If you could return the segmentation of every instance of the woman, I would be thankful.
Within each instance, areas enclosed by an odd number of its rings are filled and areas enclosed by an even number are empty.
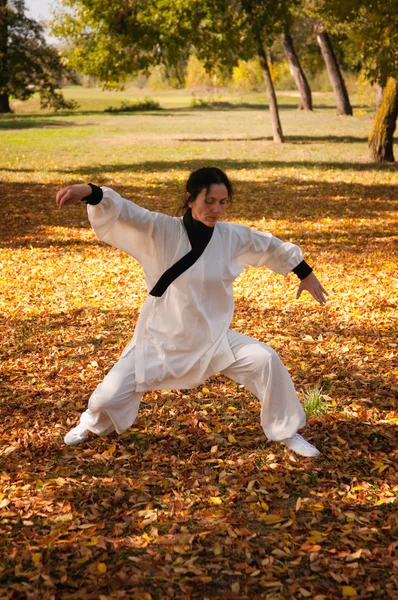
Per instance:
[[[65,435],[65,444],[74,445],[85,441],[91,432],[103,436],[116,430],[120,435],[132,425],[136,417],[143,392],[158,389],[186,389],[196,387],[213,374],[219,372],[247,387],[261,402],[261,424],[268,439],[285,443],[288,448],[304,456],[319,456],[319,451],[296,432],[305,425],[306,419],[289,374],[274,350],[258,341],[230,330],[234,307],[232,283],[245,267],[265,265],[284,276],[293,270],[301,280],[297,297],[306,289],[323,307],[327,293],[303,258],[300,248],[290,243],[285,243],[270,234],[255,231],[246,226],[218,221],[232,198],[232,186],[226,174],[218,168],[206,167],[191,173],[186,185],[186,201],[182,208],[183,218],[152,212],[124,199],[112,189],[86,184],[69,186],[59,191],[56,200],[59,208],[82,200],[87,203],[88,217],[97,238],[130,254],[142,265],[149,294],[142,308],[133,336],[118,361],[90,397],[87,409],[81,416],[79,425]]]

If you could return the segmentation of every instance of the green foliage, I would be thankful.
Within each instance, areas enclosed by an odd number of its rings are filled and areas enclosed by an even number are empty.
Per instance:
[[[309,14],[321,20],[331,33],[344,34],[347,38],[347,48],[351,44],[363,71],[371,82],[378,80],[384,85],[389,76],[398,78],[398,12],[396,0],[383,0],[383,2],[370,2],[366,0],[351,0],[347,2],[343,0],[304,0],[304,4]]]
[[[254,21],[260,19],[266,40],[273,38],[280,32],[283,2],[276,3],[265,1],[259,3],[243,1],[232,3],[227,0],[138,0],[133,3],[117,0],[111,3],[106,0],[60,0],[52,25],[52,33],[69,43],[67,59],[72,67],[85,74],[98,77],[105,87],[123,88],[128,79],[142,71],[148,74],[151,67],[161,64],[165,69],[165,77],[182,87],[186,75],[188,88],[209,83],[205,73],[217,74],[217,86],[239,61],[253,58],[256,48],[253,38]]]
[[[145,98],[144,101],[134,102],[136,103],[122,102],[121,107],[109,107],[104,110],[104,112],[116,113],[135,112],[145,111],[162,110],[162,108],[158,102],[154,100],[149,98]]]
[[[52,107],[56,110],[75,108],[74,103],[66,101],[62,95],[57,90],[59,81],[67,74],[72,80],[76,79],[71,72],[63,63],[56,49],[48,45],[45,39],[43,26],[36,21],[27,17],[25,13],[26,9],[24,0],[3,0],[0,6],[0,94],[13,97],[19,100],[25,100],[32,96],[35,92],[39,92],[42,108]]]
[[[324,415],[328,412],[328,408],[322,394],[322,388],[317,386],[309,390],[306,390],[302,395],[302,404],[307,417],[308,418],[315,417],[319,417]]]
[[[138,0],[133,3],[122,0],[115,0],[111,3],[107,0],[59,0],[60,4],[52,23],[52,33],[66,41],[70,48],[66,55],[70,65],[82,73],[98,77],[105,87],[121,89],[131,76],[135,76],[141,71],[147,72],[151,66],[161,64],[171,71],[182,86],[183,76],[182,71],[188,58],[187,40],[189,40],[189,29],[191,21],[191,3],[180,0],[158,0],[152,3],[145,0]]]

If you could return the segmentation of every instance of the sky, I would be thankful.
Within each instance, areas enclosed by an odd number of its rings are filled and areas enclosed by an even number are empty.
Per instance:
[[[28,16],[36,20],[49,20],[52,16],[50,12],[55,0],[25,0],[25,5],[28,10]],[[52,45],[56,45],[60,42],[57,39],[45,32],[45,38],[47,42]]]
[[[35,19],[42,19],[42,18],[46,19],[50,18],[50,8],[52,4],[52,0],[25,0],[25,4],[29,12],[29,16]]]

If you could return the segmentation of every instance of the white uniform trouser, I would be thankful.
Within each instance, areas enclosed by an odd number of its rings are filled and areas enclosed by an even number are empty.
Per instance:
[[[236,361],[221,373],[244,386],[261,401],[261,424],[265,434],[269,440],[278,441],[291,437],[306,424],[305,414],[296,394],[290,375],[274,350],[262,342],[232,331],[228,331],[228,341]],[[135,393],[134,348],[117,362],[94,391],[89,400],[88,408],[81,416],[80,422],[84,428],[98,435],[106,435],[115,430],[120,434],[127,430],[135,421],[143,392]]]

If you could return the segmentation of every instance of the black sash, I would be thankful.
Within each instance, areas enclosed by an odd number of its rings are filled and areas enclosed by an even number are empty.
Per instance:
[[[183,222],[186,229],[191,246],[191,250],[167,270],[163,274],[150,292],[150,296],[161,297],[172,282],[193,265],[200,257],[209,243],[215,227],[209,227],[197,220],[193,219],[190,207],[183,217]]]

